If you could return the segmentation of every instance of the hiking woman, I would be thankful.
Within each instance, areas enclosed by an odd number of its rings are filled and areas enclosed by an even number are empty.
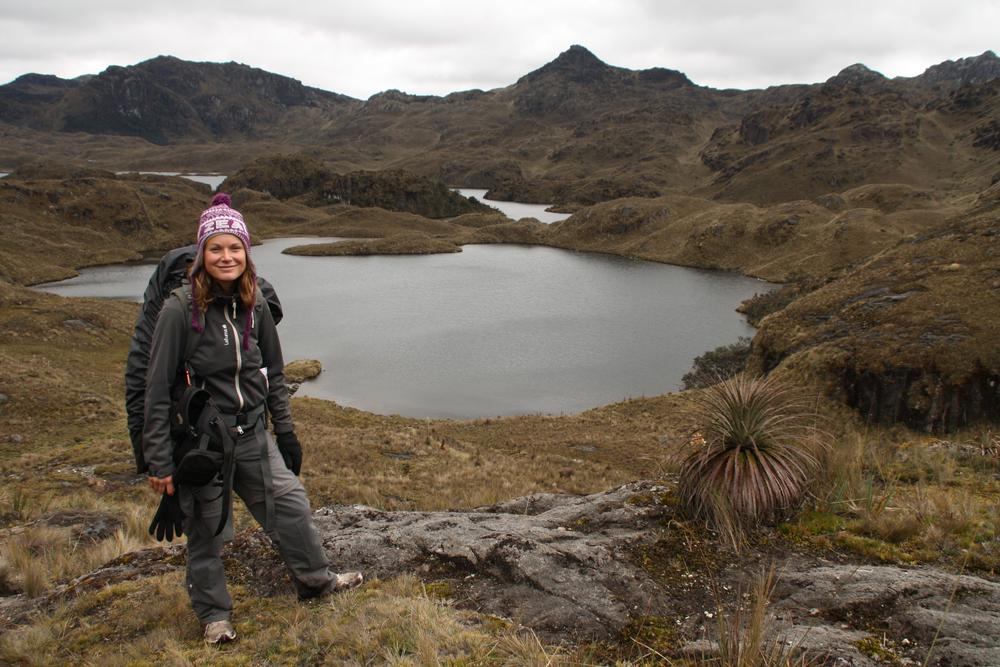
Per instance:
[[[205,640],[211,644],[233,640],[237,636],[231,623],[232,601],[226,587],[221,551],[225,537],[216,533],[224,507],[217,485],[174,487],[173,443],[170,436],[171,393],[179,375],[187,371],[191,381],[209,391],[235,441],[232,487],[278,547],[301,599],[315,597],[362,583],[361,573],[332,573],[314,524],[305,490],[298,478],[303,452],[296,436],[284,380],[282,354],[272,315],[258,291],[249,233],[241,214],[232,208],[228,195],[220,194],[200,216],[195,259],[190,269],[190,285],[175,291],[164,303],[153,334],[146,383],[143,453],[149,468],[149,486],[172,501],[177,493],[187,540],[187,586],[193,609],[203,625]],[[268,415],[273,426],[277,443],[266,428]],[[188,336],[198,336],[194,349],[188,348]]]

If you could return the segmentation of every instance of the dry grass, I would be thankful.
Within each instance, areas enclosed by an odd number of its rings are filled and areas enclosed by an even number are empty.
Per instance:
[[[840,437],[821,462],[824,472],[810,497],[811,510],[785,527],[789,533],[846,549],[875,560],[908,563],[943,562],[989,573],[1000,570],[1000,551],[995,540],[1000,534],[1000,482],[995,475],[998,465],[991,446],[993,435],[989,427],[966,430],[947,439],[916,435],[906,431],[850,430]]]
[[[189,664],[352,665],[373,664],[404,665],[456,664],[511,665],[563,665],[561,650],[548,648],[533,635],[506,622],[454,609],[450,604],[429,596],[420,580],[408,575],[387,581],[374,581],[326,602],[302,604],[287,596],[260,598],[234,586],[236,628],[240,634],[239,642],[220,649],[203,646],[199,627],[190,613],[179,573],[147,580],[122,583],[84,595],[31,626],[15,629],[0,636],[0,663],[22,665],[89,662],[110,666],[140,664]]]
[[[146,514],[143,508],[132,507],[121,510],[122,524],[107,538],[95,541],[79,536],[69,527],[34,524],[13,533],[0,543],[0,560],[6,571],[6,578],[15,588],[21,590],[29,597],[36,597],[46,592],[55,583],[68,580],[89,572],[120,556],[149,546],[150,539],[146,531]]]
[[[717,611],[716,636],[719,650],[717,659],[705,659],[708,663],[722,667],[804,667],[823,664],[821,656],[810,656],[795,645],[789,644],[784,638],[773,633],[773,616],[769,611],[770,600],[776,583],[776,576],[774,568],[761,571],[752,581],[748,591],[738,589],[734,597],[735,605],[730,609],[720,604]]]
[[[380,255],[412,255],[461,252],[461,247],[450,240],[435,238],[419,232],[406,232],[380,239],[348,241],[320,244],[311,244],[295,246],[284,249],[282,254],[310,256],[357,256]]]

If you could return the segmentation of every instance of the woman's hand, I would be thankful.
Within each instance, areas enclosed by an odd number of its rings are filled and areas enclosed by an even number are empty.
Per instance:
[[[302,449],[297,437],[293,431],[281,433],[276,435],[277,446],[287,468],[292,471],[294,475],[299,476],[302,463]]]
[[[148,478],[151,488],[158,493],[165,493],[169,496],[174,495],[175,489],[171,475],[163,478],[158,478],[150,475]]]

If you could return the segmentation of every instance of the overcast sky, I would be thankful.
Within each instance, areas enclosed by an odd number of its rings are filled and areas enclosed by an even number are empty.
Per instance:
[[[906,1],[854,0],[503,0],[486,4],[468,0],[371,0],[296,2],[245,0],[232,3],[180,0],[152,3],[130,0],[0,0],[0,84],[32,71],[67,77],[98,73],[110,65],[130,65],[158,55],[172,55],[191,61],[238,62],[295,78],[309,85],[363,99],[391,87],[415,94],[445,94],[459,90],[500,88],[550,61],[572,44],[584,45],[607,64],[633,69],[663,67],[680,70],[696,83],[719,88],[755,88],[784,83],[810,83],[824,80],[858,61],[889,76],[911,76],[938,62],[1000,50],[1000,0],[910,0]]]

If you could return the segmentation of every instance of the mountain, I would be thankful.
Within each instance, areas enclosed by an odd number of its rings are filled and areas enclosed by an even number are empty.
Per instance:
[[[1000,73],[1000,60],[990,52],[976,60],[976,65],[946,63],[912,79],[888,79],[862,65],[852,65],[820,85],[810,86],[784,100],[773,101],[765,94],[756,97],[752,110],[741,118],[739,124],[719,128],[701,152],[701,158],[715,173],[706,191],[722,199],[766,203],[814,197],[871,183],[900,183],[918,187],[973,192],[987,184],[1000,166],[1000,157],[991,147],[999,118],[996,82]]]
[[[914,80],[924,85],[936,85],[941,84],[952,87],[968,84],[977,84],[1000,78],[1000,60],[993,51],[989,50],[978,56],[959,59],[955,61],[948,60],[928,68]]]
[[[84,81],[67,81],[50,76],[26,75],[0,88],[0,119],[40,130],[135,136],[157,144],[186,140],[201,140],[231,137],[262,137],[286,119],[291,112],[301,109],[320,109],[326,114],[335,114],[338,108],[355,101],[347,97],[304,86],[299,81],[235,63],[191,63],[173,57],[161,56],[130,67],[113,66]]]
[[[88,159],[106,168],[185,168],[232,172],[258,157],[302,152],[336,172],[398,169],[461,186],[488,188],[492,197],[562,205],[570,209],[627,196],[654,197],[679,191],[720,200],[766,204],[825,195],[873,183],[900,183],[916,188],[945,189],[956,194],[978,192],[1000,171],[1000,108],[994,82],[1000,81],[1000,60],[992,52],[935,65],[917,77],[889,79],[861,64],[850,65],[821,84],[777,86],[763,90],[718,90],[694,84],[681,72],[661,67],[638,71],[608,65],[583,46],[575,45],[505,88],[456,92],[445,96],[417,96],[390,89],[363,101],[305,86],[295,80],[235,63],[193,63],[165,56],[127,67],[111,67],[95,76],[70,81],[32,73],[0,88],[0,165],[10,169],[37,157]]]

